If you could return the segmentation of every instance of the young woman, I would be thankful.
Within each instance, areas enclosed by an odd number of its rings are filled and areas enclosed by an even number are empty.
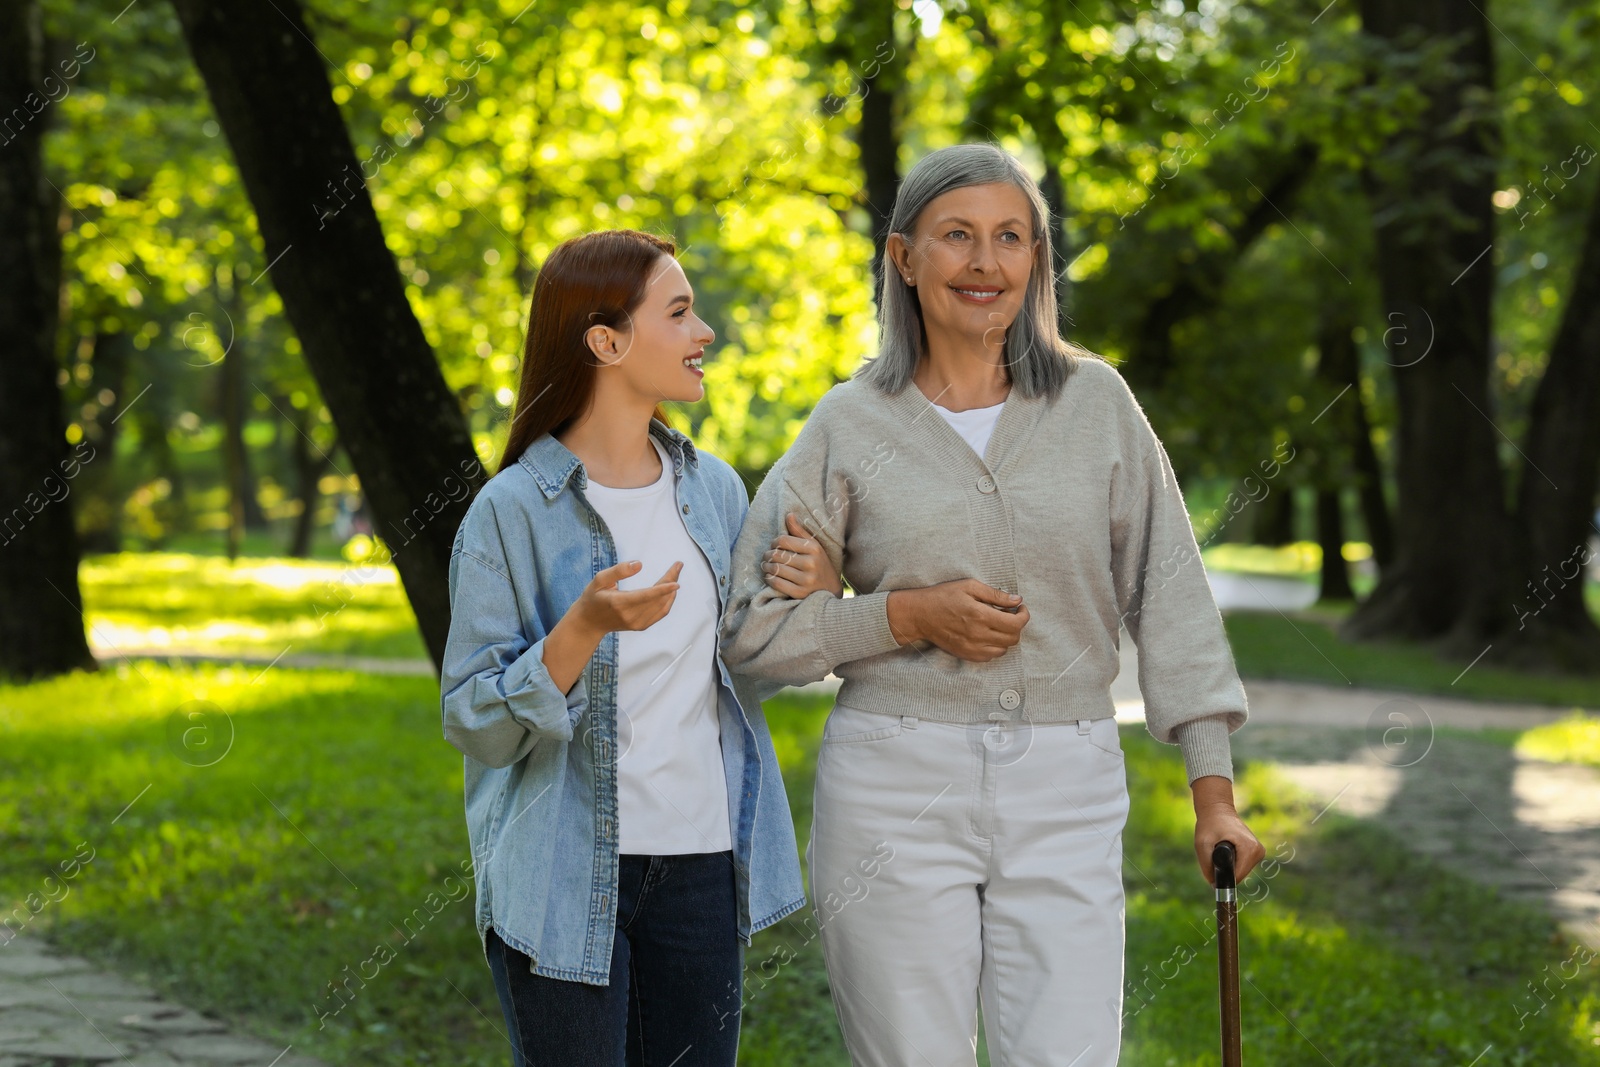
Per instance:
[[[796,441],[761,484],[734,552],[735,593],[722,632],[729,667],[797,685],[835,672],[843,681],[821,739],[808,861],[831,988],[852,1062],[873,1067],[972,1067],[980,1000],[993,1064],[1108,1067],[1119,1060],[1125,914],[1120,849],[1130,799],[1109,685],[1117,673],[1119,628],[1136,640],[1148,731],[1181,748],[1195,802],[1195,850],[1207,881],[1213,844],[1233,840],[1243,876],[1265,852],[1234,810],[1229,734],[1246,720],[1246,702],[1168,457],[1121,375],[1057,335],[1048,210],[1032,178],[994,145],[960,145],[930,153],[903,180],[894,210],[879,301],[881,354],[821,399]],[[805,591],[808,571],[790,566],[800,538],[772,542],[790,511],[807,515],[831,562],[851,582],[853,597]]]
[[[507,1022],[515,1067],[620,1067],[625,1064],[734,1065],[740,1016],[743,950],[753,934],[805,904],[791,817],[760,701],[780,688],[730,674],[717,649],[717,625],[730,588],[730,550],[749,506],[743,483],[730,466],[667,426],[661,402],[702,399],[700,360],[714,333],[693,311],[694,294],[668,240],[624,229],[579,237],[557,247],[537,276],[515,416],[500,469],[472,502],[455,539],[449,570],[453,616],[441,676],[444,736],[464,754],[466,813],[476,879],[476,924]],[[818,547],[796,587],[808,592],[840,588]]]

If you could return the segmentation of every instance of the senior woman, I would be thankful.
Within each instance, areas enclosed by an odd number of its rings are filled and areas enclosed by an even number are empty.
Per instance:
[[[729,668],[793,684],[842,678],[818,754],[808,866],[829,980],[851,1061],[874,1067],[972,1067],[979,1001],[994,1065],[1114,1065],[1120,1053],[1125,909],[1120,856],[1130,800],[1109,685],[1118,672],[1120,627],[1136,640],[1148,732],[1181,750],[1194,797],[1196,857],[1208,882],[1213,844],[1234,841],[1242,877],[1265,852],[1234,809],[1229,735],[1246,721],[1246,701],[1168,456],[1117,370],[1058,336],[1047,206],[1031,176],[995,145],[963,144],[930,153],[904,178],[893,213],[879,301],[881,353],[821,399],[793,445],[761,483],[733,552],[735,588],[721,633]],[[795,514],[855,592],[786,596]]]

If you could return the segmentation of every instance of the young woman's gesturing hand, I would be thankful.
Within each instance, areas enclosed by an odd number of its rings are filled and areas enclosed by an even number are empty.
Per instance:
[[[613,631],[646,629],[668,614],[674,600],[683,563],[674,563],[655,584],[642,589],[622,590],[617,588],[619,581],[636,574],[642,564],[638,561],[624,561],[599,571],[546,638],[542,659],[555,684],[564,692],[570,691],[605,635]]]
[[[776,591],[794,599],[802,599],[819,590],[825,590],[842,597],[842,582],[821,544],[801,523],[792,512],[785,515],[787,533],[776,536],[761,561],[766,584]]]
[[[613,631],[646,629],[665,616],[673,604],[683,563],[676,562],[652,585],[643,589],[619,590],[618,582],[634,575],[643,565],[638,561],[624,561],[599,571],[572,606],[571,612],[579,615],[586,627],[600,636]]]

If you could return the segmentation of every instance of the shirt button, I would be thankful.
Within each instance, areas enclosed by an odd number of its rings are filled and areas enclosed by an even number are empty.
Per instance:
[[[690,513],[690,509],[689,505],[685,504],[682,507],[682,511],[685,515]]]
[[[1019,706],[1021,699],[1020,695],[1014,689],[1006,689],[1001,692],[999,700],[1001,706],[1007,710],[1012,710]]]
[[[996,488],[996,484],[993,478],[986,474],[979,479],[977,486],[980,492],[987,494],[993,493]]]

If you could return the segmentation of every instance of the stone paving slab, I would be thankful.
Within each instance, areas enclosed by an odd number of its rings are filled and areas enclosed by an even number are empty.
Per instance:
[[[320,1061],[252,1037],[231,1032],[225,1023],[159,997],[129,980],[101,970],[81,958],[56,953],[47,943],[23,933],[0,945],[0,1067],[79,1067],[83,1065],[111,1064],[139,1067],[321,1067]]]

